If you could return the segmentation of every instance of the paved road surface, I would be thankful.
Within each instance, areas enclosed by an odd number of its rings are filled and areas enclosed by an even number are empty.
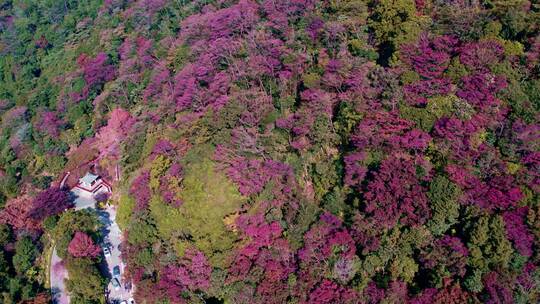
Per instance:
[[[89,208],[95,208],[95,206],[96,200],[92,197],[80,196],[79,193],[80,189],[74,189],[71,191],[71,195],[73,195],[75,207],[76,210],[79,210]]]
[[[64,266],[61,260],[57,255],[56,249],[53,249],[52,258],[51,256],[50,278],[51,284],[52,302],[55,304],[69,304],[69,297],[65,289],[64,279],[68,277],[67,274],[67,270]]]
[[[66,181],[70,174],[70,172],[67,172],[62,179],[59,187],[62,188],[64,188],[65,184]]]

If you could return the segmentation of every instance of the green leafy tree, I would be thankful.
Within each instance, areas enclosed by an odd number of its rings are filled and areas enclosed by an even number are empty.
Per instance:
[[[12,236],[10,227],[6,224],[0,224],[0,248],[4,246],[10,241],[11,241]]]
[[[38,255],[38,250],[31,238],[27,236],[24,236],[17,241],[15,247],[15,254],[13,257],[13,266],[17,273],[23,275],[32,268],[34,262]]]
[[[322,159],[319,161],[314,163],[312,167],[312,173],[315,191],[316,197],[318,198],[322,197],[330,191],[335,185],[339,179],[338,174],[336,170],[336,163],[331,159],[324,160]]]
[[[129,224],[132,213],[135,206],[135,200],[130,197],[127,195],[122,195],[119,200],[117,212],[116,217],[116,221],[121,229],[123,230],[127,228]]]
[[[460,194],[459,188],[445,177],[441,176],[437,176],[433,180],[430,185],[428,196],[430,200],[430,207],[432,211],[432,217],[427,225],[433,235],[438,236],[443,234],[452,226],[458,222],[460,206],[457,200]]]
[[[489,8],[491,14],[498,17],[503,24],[502,29],[502,34],[506,37],[515,39],[524,34],[530,26],[531,22],[534,22],[527,13],[526,7],[527,7],[529,1],[523,0],[483,0],[483,4],[488,10]]]
[[[66,287],[70,294],[71,303],[84,304],[101,303],[105,303],[105,296],[104,292],[106,284],[105,280],[101,275],[97,267],[92,260],[85,258],[68,258],[66,262],[66,267],[70,276],[66,281]]]
[[[48,217],[43,221],[42,225],[45,231],[49,233],[51,233],[54,231],[54,227],[55,228],[59,218],[57,215],[52,216]]]
[[[386,269],[388,270],[392,279],[399,279],[407,282],[411,282],[418,271],[419,267],[413,257],[416,248],[421,248],[427,245],[431,241],[432,237],[429,231],[425,228],[421,226],[417,228],[403,230],[402,232],[400,227],[396,226],[381,237],[381,243],[379,248],[365,257],[361,269],[365,269],[361,279],[363,285],[368,282],[369,278]]]
[[[400,113],[402,117],[415,122],[417,127],[427,132],[431,131],[436,121],[443,117],[450,117],[454,115],[462,119],[470,119],[473,114],[475,113],[473,107],[455,95],[448,95],[446,96],[436,96],[428,99],[428,103],[425,108],[420,108],[414,107],[404,104],[400,105]]]
[[[402,43],[415,41],[419,34],[429,21],[428,17],[418,15],[414,0],[380,0],[375,3],[372,15],[368,23],[374,33],[375,38],[380,45],[383,51],[392,52],[396,51]],[[390,57],[388,55],[382,57]]]
[[[354,109],[354,107],[351,103],[343,102],[339,104],[339,108],[336,116],[334,120],[333,126],[336,131],[336,133],[340,135],[344,141],[349,139],[352,131],[357,124],[362,119],[363,115]]]
[[[160,178],[166,171],[169,167],[171,163],[170,159],[162,155],[158,155],[154,160],[152,163],[150,174],[150,185],[151,189],[155,192],[159,190],[160,182]]]
[[[161,239],[168,240],[178,235],[182,230],[182,219],[184,216],[180,209],[169,205],[164,203],[159,196],[155,195],[151,200],[149,208],[152,216],[156,223],[156,227],[158,232]]]
[[[148,212],[138,212],[132,219],[129,227],[128,242],[135,245],[150,245],[158,240],[157,235],[157,231],[154,219],[150,215]]]
[[[9,174],[11,175],[6,175],[2,177],[0,177],[0,192],[2,192],[5,197],[10,198],[15,198],[19,193],[19,179],[14,175]],[[19,171],[15,168],[14,167],[15,174],[19,174],[16,172]],[[8,170],[12,168],[7,167]]]
[[[7,200],[7,198],[1,191],[0,194],[0,208],[1,210],[4,206]]]
[[[510,241],[506,238],[503,219],[496,214],[495,216],[482,216],[475,221],[468,234],[468,241],[467,246],[469,250],[469,254],[468,265],[471,267],[472,271],[466,278],[468,288],[472,291],[479,291],[481,282],[480,278],[489,271],[496,268],[508,268],[513,251]]]
[[[5,257],[4,251],[0,249],[0,292],[5,290],[4,288],[7,286],[10,275],[9,272],[9,266],[8,262]]]

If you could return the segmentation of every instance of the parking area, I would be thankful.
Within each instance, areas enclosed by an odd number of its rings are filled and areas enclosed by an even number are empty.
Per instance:
[[[116,216],[116,208],[109,206],[100,213],[100,218],[104,224],[104,232],[103,230],[105,249],[105,255],[108,275],[111,280],[108,286],[108,299],[109,303],[122,303],[122,301],[128,302],[132,301],[132,290],[130,282],[126,282],[123,277],[125,266],[121,258],[121,250],[120,246],[122,241],[122,234],[115,220]],[[113,284],[112,280],[117,280],[117,284]]]
[[[95,208],[96,201],[92,196],[88,196],[80,195],[78,189],[73,189],[71,192],[72,197],[73,195],[73,200],[75,207],[76,210],[79,210],[89,208]]]
[[[102,273],[106,276],[109,281],[106,293],[106,298],[108,303],[125,304],[134,304],[133,297],[133,289],[130,282],[126,282],[123,277],[125,266],[121,258],[121,252],[122,234],[116,222],[116,207],[107,205],[106,209],[96,209],[96,201],[93,196],[89,196],[82,193],[76,189],[72,189],[71,194],[73,197],[75,209],[79,210],[89,208],[96,210],[99,218],[103,225],[102,229],[103,241],[102,248],[104,249],[105,263],[102,264]],[[67,271],[61,271],[62,263],[61,259],[56,254],[55,249],[52,254],[51,265],[51,288],[53,296],[53,303],[64,304],[69,304],[69,296],[65,288],[64,280],[67,276]],[[118,284],[111,283],[116,279]]]

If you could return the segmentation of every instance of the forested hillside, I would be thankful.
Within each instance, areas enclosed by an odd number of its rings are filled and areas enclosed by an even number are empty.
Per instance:
[[[112,182],[113,193],[108,202],[117,206],[117,221],[123,232],[122,255],[127,267],[124,276],[133,282],[136,303],[291,303],[536,303],[540,302],[540,1],[536,0],[105,0],[0,0],[0,303],[49,303],[49,261],[53,245],[66,265],[71,303],[105,303],[105,279],[100,271],[100,225],[93,212],[66,210],[73,207],[68,190],[88,170]]]

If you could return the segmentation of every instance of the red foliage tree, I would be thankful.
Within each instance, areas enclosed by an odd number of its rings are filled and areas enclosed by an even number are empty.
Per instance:
[[[72,256],[77,258],[86,257],[94,258],[100,255],[101,249],[99,245],[95,244],[91,237],[87,235],[87,234],[83,232],[77,231],[68,246],[68,251]]]
[[[118,156],[119,145],[122,140],[125,139],[128,134],[131,130],[136,121],[129,112],[121,108],[115,108],[111,113],[106,126],[101,128],[96,136],[97,139],[96,144],[100,152],[100,156]]]
[[[45,292],[37,294],[34,298],[26,300],[18,303],[20,304],[47,304],[51,302],[51,296],[47,293]]]
[[[17,198],[9,200],[4,208],[0,212],[0,222],[9,224],[16,229],[20,229],[37,230],[41,228],[41,221],[31,216],[31,212],[33,211],[32,202],[31,198],[25,195],[24,195]]]

